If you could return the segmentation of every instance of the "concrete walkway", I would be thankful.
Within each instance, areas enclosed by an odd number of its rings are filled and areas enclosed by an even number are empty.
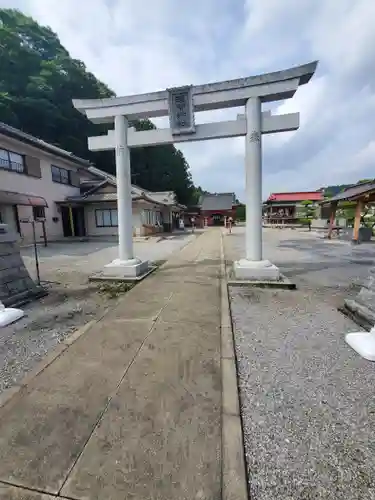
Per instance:
[[[170,259],[159,271],[141,283],[120,299],[119,304],[76,340],[0,409],[0,499],[45,500],[58,496],[76,499],[141,499],[218,500],[222,491],[221,450],[220,289],[220,230],[212,230],[203,234]]]

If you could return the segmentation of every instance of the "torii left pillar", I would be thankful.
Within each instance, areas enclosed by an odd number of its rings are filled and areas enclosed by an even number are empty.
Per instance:
[[[147,261],[142,261],[134,257],[133,246],[133,230],[132,209],[131,186],[130,153],[128,145],[128,121],[125,116],[119,115],[115,117],[115,145],[116,165],[117,193],[118,226],[119,252],[118,258],[113,261],[104,267],[104,275],[113,277],[135,279],[147,272],[149,266]]]
[[[234,263],[234,273],[236,279],[245,280],[270,280],[274,281],[279,279],[280,273],[279,269],[268,260],[263,260],[262,251],[262,158],[261,135],[261,102],[259,97],[249,98],[246,104],[246,112],[247,128],[245,150],[246,214],[246,257]]]

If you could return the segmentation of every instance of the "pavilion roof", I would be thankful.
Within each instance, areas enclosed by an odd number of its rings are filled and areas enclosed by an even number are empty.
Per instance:
[[[326,204],[334,202],[356,200],[371,194],[375,192],[375,182],[369,182],[367,183],[359,184],[352,186],[348,188],[344,191],[329,199],[324,201],[322,204]]]

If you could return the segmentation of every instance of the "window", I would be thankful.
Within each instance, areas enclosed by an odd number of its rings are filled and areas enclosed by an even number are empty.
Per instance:
[[[118,225],[118,218],[117,209],[97,209],[95,211],[96,227],[117,227]]]
[[[51,166],[52,178],[53,182],[70,185],[71,183],[70,175],[70,171],[64,168],[58,167],[54,165]]]
[[[155,213],[156,221],[156,225],[162,225],[162,213],[159,211]]]
[[[154,214],[151,210],[145,209],[143,212],[143,223],[146,225],[153,225],[154,223],[153,218],[153,214]]]
[[[0,168],[17,172],[23,173],[25,169],[24,166],[24,158],[22,155],[4,149],[0,149]]]
[[[33,206],[32,211],[33,209],[33,219],[35,220],[41,218],[45,219],[45,208],[42,206]]]
[[[113,227],[117,227],[118,225],[118,214],[117,209],[113,209],[111,212],[111,223]]]

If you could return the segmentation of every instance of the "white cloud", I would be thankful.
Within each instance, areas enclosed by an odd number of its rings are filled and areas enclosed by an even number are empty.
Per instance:
[[[136,0],[92,0],[88,3],[74,0],[0,0],[0,6],[18,7],[41,23],[51,26],[73,57],[83,60],[89,70],[120,94],[136,93],[162,89],[177,85],[203,83],[281,69],[319,59],[318,73],[309,84],[299,89],[294,98],[274,107],[274,113],[301,112],[301,128],[296,132],[264,137],[264,196],[270,191],[318,188],[322,185],[354,181],[361,177],[375,177],[374,151],[375,71],[375,2],[371,0],[207,0],[193,0],[183,3],[172,0],[154,0],[147,2]],[[243,138],[184,145],[182,149],[189,161],[195,182],[212,191],[235,189],[241,197],[244,183],[243,160],[244,142]],[[236,118],[237,110],[224,111],[197,115],[197,122]]]
[[[322,2],[320,13],[312,22],[308,35],[314,52],[320,55],[320,57],[327,65],[335,77],[353,76],[356,71],[360,71],[368,62],[368,56],[373,54],[375,42],[375,32],[373,28],[373,24],[375,17],[375,4],[370,0],[340,0],[340,2]]]

